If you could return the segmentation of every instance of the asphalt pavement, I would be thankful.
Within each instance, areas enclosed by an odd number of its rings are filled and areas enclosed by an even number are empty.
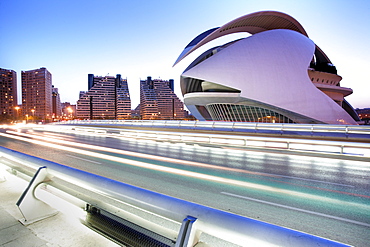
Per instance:
[[[65,152],[61,150],[35,144],[27,139],[15,139],[1,138],[0,144],[12,149],[93,173],[140,187],[234,213],[327,238],[357,246],[366,246],[369,240],[368,229],[368,187],[369,170],[367,162],[350,161],[335,159],[308,157],[296,155],[276,154],[265,152],[255,152],[226,148],[212,148],[195,145],[176,145],[172,143],[126,140],[102,136],[60,134],[52,133],[42,133],[42,139],[50,136],[58,140],[69,141],[68,146],[78,142],[78,149],[73,152]],[[98,158],[101,153],[115,158],[129,158],[172,168],[181,169],[218,176],[249,182],[253,184],[261,184],[267,188],[276,188],[272,193],[249,186],[235,186],[227,184],[220,184],[190,177],[174,176],[169,173],[160,173],[147,169],[143,169],[126,164],[130,161],[120,162]],[[212,169],[207,169],[202,166],[187,166],[141,157],[145,154],[155,155],[194,162],[199,162],[212,165]],[[108,147],[133,152],[139,156],[129,157],[120,151],[119,153],[94,150],[93,155],[84,155],[78,150],[83,149],[81,143],[102,147]],[[13,201],[14,205],[21,192],[16,197]],[[35,132],[29,140],[33,140]]]

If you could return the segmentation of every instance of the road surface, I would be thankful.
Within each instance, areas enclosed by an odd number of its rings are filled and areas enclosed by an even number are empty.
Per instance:
[[[120,138],[111,135],[65,133],[28,129],[17,131],[10,129],[0,129],[0,145],[11,149],[117,180],[140,187],[200,204],[304,232],[355,246],[366,246],[370,241],[370,162],[281,154],[226,147],[210,147],[177,143],[160,142]]]

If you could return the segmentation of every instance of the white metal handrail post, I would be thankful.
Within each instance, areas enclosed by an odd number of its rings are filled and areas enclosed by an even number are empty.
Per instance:
[[[16,203],[24,218],[19,220],[22,224],[27,225],[31,224],[42,219],[55,215],[57,211],[49,206],[49,205],[40,200],[36,198],[35,194],[36,187],[40,184],[48,180],[48,175],[47,168],[48,167],[44,166],[39,168],[34,176],[29,183],[29,184]]]
[[[183,221],[178,236],[175,247],[189,247],[193,246],[199,241],[201,232],[197,230],[195,226],[197,222],[196,223],[196,218],[191,216],[187,216]]]

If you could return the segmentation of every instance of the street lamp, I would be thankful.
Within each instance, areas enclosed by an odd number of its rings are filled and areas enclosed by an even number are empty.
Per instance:
[[[35,118],[35,109],[31,109],[31,110],[33,117],[33,121],[35,121],[34,116]]]
[[[16,121],[19,117],[19,111],[20,107],[18,106],[16,106],[15,109],[17,113],[16,116]]]
[[[69,118],[73,119],[72,118],[73,109],[71,107],[68,107],[67,110],[69,113]]]

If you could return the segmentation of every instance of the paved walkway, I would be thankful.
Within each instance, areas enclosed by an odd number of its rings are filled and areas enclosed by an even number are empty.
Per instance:
[[[27,182],[10,174],[4,170],[4,168],[0,163],[0,247],[17,247],[21,246],[30,247],[77,247],[92,246],[117,247],[118,245],[102,236],[80,223],[77,218],[72,218],[67,216],[66,212],[60,212],[56,215],[34,223],[27,226],[22,225],[18,220],[23,218],[16,204],[21,194],[27,185]]]

